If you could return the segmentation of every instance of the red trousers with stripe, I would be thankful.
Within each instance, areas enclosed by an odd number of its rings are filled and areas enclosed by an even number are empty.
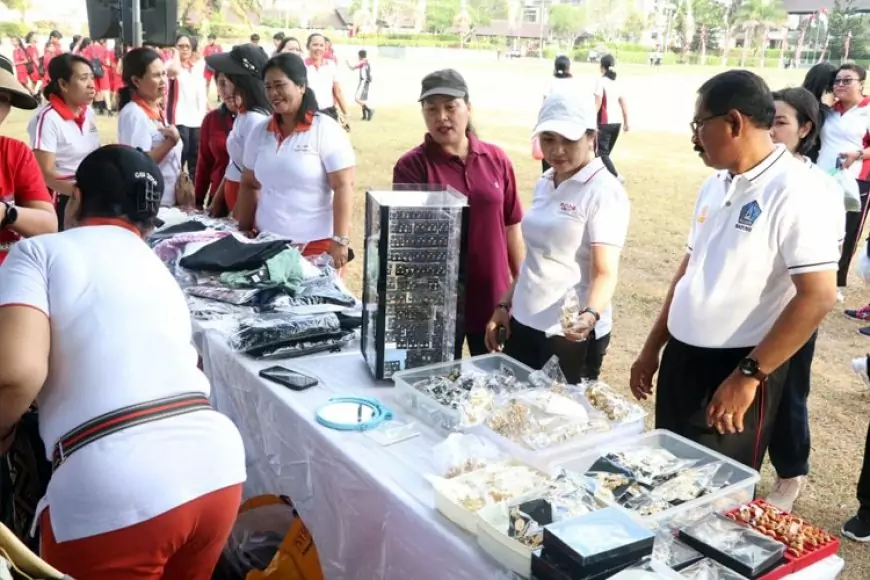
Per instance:
[[[207,494],[151,519],[123,529],[80,539],[57,543],[52,530],[49,509],[45,510],[41,517],[42,559],[65,574],[80,580],[210,580],[234,524],[241,503],[242,485],[239,484]]]

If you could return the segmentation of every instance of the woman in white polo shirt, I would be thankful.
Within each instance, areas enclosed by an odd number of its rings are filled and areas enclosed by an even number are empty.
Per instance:
[[[846,287],[850,263],[862,232],[868,209],[868,192],[870,188],[870,125],[870,98],[863,95],[866,70],[857,64],[848,63],[840,66],[835,75],[833,91],[837,100],[827,112],[821,131],[821,145],[818,161],[819,166],[826,171],[832,171],[840,165],[858,182],[861,198],[861,211],[846,213],[846,235],[842,248],[837,280],[842,300],[842,290]]]
[[[85,157],[101,145],[94,112],[90,107],[96,93],[94,76],[91,63],[82,56],[66,53],[52,59],[49,65],[49,82],[43,91],[48,104],[36,113],[28,125],[30,143],[47,185],[55,193],[59,230],[63,228],[64,208],[75,186],[73,179],[79,164]]]
[[[266,92],[275,115],[253,129],[244,147],[244,168],[235,213],[241,231],[255,230],[281,235],[295,242],[306,243],[303,255],[330,254],[336,267],[341,268],[347,263],[350,225],[354,192],[355,157],[349,138],[334,119],[318,111],[316,98],[307,83],[306,68],[301,58],[294,54],[284,53],[272,57],[267,63],[264,74]]]
[[[595,99],[598,110],[598,132],[597,149],[598,155],[607,159],[607,163],[612,167],[610,156],[621,131],[629,132],[628,114],[625,97],[622,92],[620,84],[616,81],[617,75],[614,69],[616,61],[612,55],[606,54],[600,58],[600,76],[594,90]]]
[[[178,129],[166,123],[160,103],[167,93],[168,80],[164,64],[158,53],[150,48],[134,48],[123,56],[122,67],[124,86],[119,93],[118,142],[147,152],[161,169],[165,183],[161,205],[174,206],[176,202],[175,189],[181,170],[183,144]]]
[[[306,45],[310,56],[305,62],[307,69],[309,85],[314,93],[321,111],[339,121],[339,109],[342,117],[346,116],[348,111],[338,77],[338,66],[334,60],[326,58],[327,47],[325,37],[319,33],[313,33],[308,37]]]
[[[487,327],[487,346],[492,350],[499,350],[499,327],[506,329],[505,353],[538,370],[554,355],[558,356],[562,370],[570,383],[577,383],[584,379],[597,379],[610,338],[612,319],[611,301],[616,287],[620,253],[627,234],[630,206],[625,189],[607,169],[600,158],[592,158],[597,127],[595,110],[591,94],[586,100],[570,94],[558,93],[546,98],[540,111],[535,133],[539,138],[544,156],[551,167],[538,181],[531,205],[522,221],[522,231],[526,246],[525,258],[517,278],[496,309]],[[566,294],[575,291],[581,306],[578,323],[573,329],[563,330],[560,320],[561,307]]]
[[[67,208],[69,230],[19,241],[0,270],[0,453],[4,452],[20,418],[35,399],[39,405],[39,430],[54,471],[39,510],[42,556],[50,564],[73,577],[94,580],[130,580],[149,578],[209,580],[235,520],[246,476],[243,443],[234,423],[208,406],[209,382],[197,367],[197,356],[191,341],[191,322],[185,299],[174,278],[142,239],[153,227],[164,186],[161,172],[145,152],[112,144],[89,155],[78,167],[75,189]]]
[[[197,57],[197,42],[194,37],[183,34],[177,37],[174,58],[167,65],[167,74],[170,80],[167,93],[166,118],[168,123],[177,127],[183,144],[182,157],[182,167],[186,166],[189,176],[195,176],[201,126],[208,109],[207,85],[205,79],[205,60]]]

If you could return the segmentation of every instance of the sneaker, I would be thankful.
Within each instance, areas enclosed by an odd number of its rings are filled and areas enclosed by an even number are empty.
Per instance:
[[[797,477],[785,479],[777,477],[774,487],[766,499],[767,502],[787,512],[791,512],[795,501],[806,486],[807,480],[807,476],[797,476]]]
[[[862,321],[866,321],[870,320],[870,304],[869,304],[859,309],[850,309],[844,310],[845,317],[855,320]]]
[[[857,515],[854,516],[844,524],[841,530],[841,535],[852,540],[863,543],[870,542],[870,523]]]
[[[852,369],[862,380],[867,388],[870,389],[870,374],[868,374],[868,367],[870,367],[870,354],[863,357],[854,358],[851,363]]]
[[[863,327],[859,329],[858,328],[858,333],[864,336],[870,336],[870,327]]]

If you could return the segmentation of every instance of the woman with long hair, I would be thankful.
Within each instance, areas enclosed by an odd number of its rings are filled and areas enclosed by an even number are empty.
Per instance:
[[[293,53],[302,56],[303,52],[301,43],[297,38],[290,36],[285,36],[277,46],[275,54],[288,53]]]
[[[42,63],[43,71],[44,71],[42,80],[46,84],[50,83],[49,72],[49,67],[52,59],[64,53],[64,50],[61,43],[63,36],[58,30],[52,30],[50,33],[43,52]]]
[[[208,111],[208,101],[205,78],[205,62],[197,56],[198,43],[195,37],[182,33],[176,39],[174,58],[169,62],[166,70],[170,81],[165,106],[167,122],[177,127],[183,144],[182,157],[182,168],[186,167],[189,176],[195,176],[202,121]]]
[[[39,46],[39,40],[36,32],[32,31],[26,35],[24,42],[26,46],[26,51],[30,66],[28,67],[29,81],[25,86],[35,95],[39,95],[43,77],[41,59]]]
[[[48,104],[33,117],[28,125],[31,146],[42,171],[46,184],[56,196],[59,229],[63,229],[63,217],[66,205],[75,188],[74,179],[78,167],[82,160],[101,145],[94,112],[90,107],[95,95],[94,78],[90,61],[83,56],[67,53],[52,59],[49,65],[49,82],[42,91]]]
[[[606,159],[611,166],[610,156],[621,131],[629,132],[629,125],[626,101],[620,86],[616,81],[615,60],[611,54],[605,54],[599,61],[601,75],[594,90],[595,100],[598,111],[597,155]]]
[[[184,296],[173,276],[143,240],[154,227],[164,184],[161,171],[145,151],[111,144],[84,158],[76,174],[76,188],[67,209],[67,230],[57,234],[40,236],[17,243],[0,272],[0,341],[6,351],[0,354],[0,441],[4,442],[33,401],[38,402],[40,435],[54,471],[39,509],[41,555],[47,563],[77,578],[96,580],[129,580],[147,578],[210,580],[237,514],[246,477],[243,443],[234,423],[209,406],[209,382],[197,367],[197,356],[192,344],[190,316]]]
[[[197,171],[194,182],[194,190],[197,207],[202,206],[207,199],[209,212],[216,217],[223,217],[228,213],[224,189],[224,177],[230,161],[227,149],[227,139],[232,129],[239,110],[235,86],[225,73],[217,73],[215,77],[218,95],[221,105],[207,114],[202,123]]]
[[[182,143],[177,127],[167,123],[160,103],[166,96],[168,84],[165,66],[159,54],[150,48],[131,49],[124,57],[121,64],[124,86],[119,93],[118,142],[145,151],[159,165],[165,183],[161,205],[173,207],[176,203],[175,189],[181,172]]]
[[[26,46],[20,37],[14,36],[9,36],[13,46],[13,61],[16,79],[23,86],[27,87],[30,81],[29,74],[29,70],[30,64]]]
[[[272,118],[257,125],[252,129],[244,147],[243,175],[235,211],[240,230],[270,232],[305,245],[303,255],[309,256],[328,253],[338,270],[348,262],[352,212],[354,193],[355,155],[349,138],[334,119],[318,111],[318,104],[313,91],[308,85],[306,66],[298,55],[283,53],[270,58],[264,69],[265,91],[274,111]]]
[[[221,73],[225,84],[232,86],[232,93],[230,97],[235,103],[237,114],[225,142],[225,147],[229,158],[229,162],[223,175],[224,179],[216,191],[210,210],[211,215],[221,215],[226,211],[233,212],[239,191],[245,157],[244,148],[252,129],[267,120],[273,109],[266,97],[262,75],[268,61],[258,46],[251,44],[244,44],[235,47],[228,53],[215,54],[207,58],[207,62],[217,73]]]
[[[109,80],[110,104],[111,109],[116,112],[120,110],[119,104],[118,93],[124,87],[122,75],[120,68],[123,57],[126,51],[126,47],[121,39],[115,39],[113,49],[108,52],[108,57],[109,67],[107,71]]]
[[[826,61],[815,65],[808,70],[803,81],[802,87],[810,92],[818,102],[820,110],[818,130],[820,132],[823,126],[825,117],[835,101],[833,94],[833,84],[838,68],[832,63]],[[821,139],[817,138],[813,146],[806,154],[813,162],[817,161],[821,146]]]
[[[452,68],[432,72],[423,78],[419,100],[426,131],[423,143],[407,152],[398,159],[393,170],[393,186],[417,185],[450,186],[466,196],[470,207],[468,230],[465,320],[465,340],[473,357],[489,351],[485,341],[486,326],[493,309],[498,304],[518,273],[523,260],[524,248],[520,226],[523,214],[513,166],[505,152],[497,146],[479,139],[472,125],[472,106],[467,85],[463,77]]]
[[[338,77],[338,66],[333,58],[327,58],[327,50],[326,39],[321,33],[313,33],[307,38],[306,46],[310,57],[305,61],[309,86],[314,93],[320,107],[320,111],[336,120],[340,120],[339,111],[343,119],[347,115],[348,111]]]
[[[767,501],[786,511],[792,511],[792,506],[806,485],[809,471],[809,458],[811,447],[807,400],[810,391],[811,371],[817,335],[817,330],[804,345],[790,359],[781,401],[779,405],[768,450],[770,459],[778,475]],[[830,224],[837,229],[836,233],[841,242],[844,234],[845,218],[843,190],[832,177],[815,165],[809,157],[818,139],[820,120],[819,100],[805,88],[789,88],[773,93],[776,110],[772,132],[773,141],[785,145],[789,152],[806,165],[809,173],[807,177],[818,182],[820,227]]]

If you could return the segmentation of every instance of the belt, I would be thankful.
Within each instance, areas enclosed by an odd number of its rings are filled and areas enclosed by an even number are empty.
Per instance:
[[[52,458],[52,467],[55,471],[68,457],[88,444],[128,428],[201,410],[212,409],[206,396],[201,393],[184,393],[179,395],[158,399],[122,408],[99,416],[75,428],[62,436],[54,447]]]

